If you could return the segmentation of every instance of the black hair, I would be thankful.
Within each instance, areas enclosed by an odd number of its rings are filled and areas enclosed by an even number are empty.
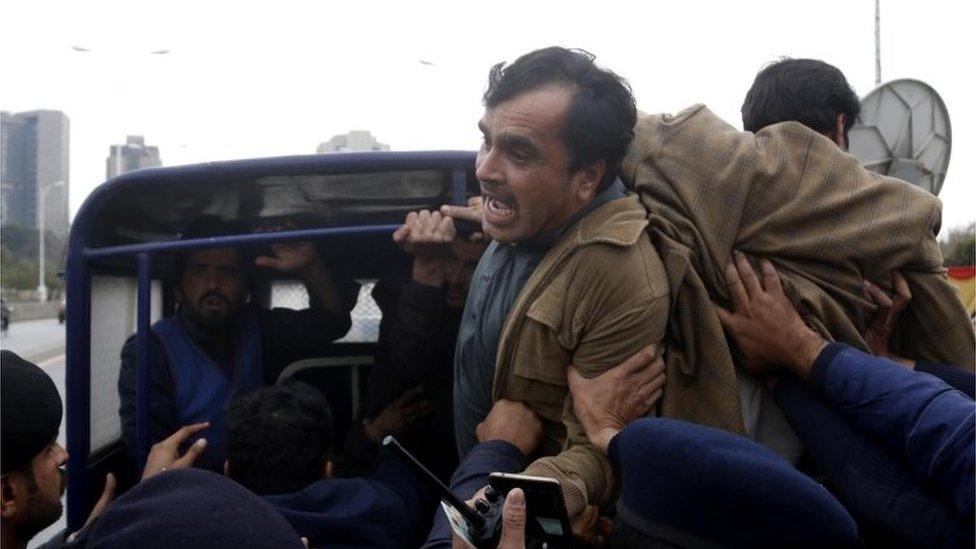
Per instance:
[[[606,160],[606,170],[601,188],[613,181],[617,176],[621,162],[634,136],[634,126],[636,122],[636,108],[634,98],[628,82],[611,71],[598,67],[594,62],[595,56],[583,50],[562,48],[554,46],[534,51],[524,55],[509,65],[500,62],[490,69],[488,86],[483,98],[485,106],[490,108],[524,93],[553,84],[566,86],[572,90],[573,96],[563,130],[563,140],[568,153],[570,171],[574,172],[598,160]]]
[[[334,436],[332,412],[324,395],[313,387],[297,382],[289,382],[236,396],[229,404],[227,414],[229,477],[259,495],[281,494],[295,492],[322,478],[324,466],[331,456],[334,445]]]
[[[756,132],[767,126],[784,121],[797,121],[819,133],[831,134],[835,129],[837,114],[846,114],[844,133],[846,137],[860,112],[860,103],[856,94],[838,68],[819,60],[811,59],[794,59],[784,58],[765,67],[757,75],[745,98],[741,111],[745,131]]]
[[[189,240],[213,237],[239,235],[247,232],[243,224],[232,221],[226,221],[214,216],[202,216],[191,222],[180,234],[179,240]],[[179,288],[182,283],[182,279],[190,254],[197,250],[177,251],[173,256],[170,281],[174,287]],[[241,270],[248,288],[251,287],[253,270],[250,266],[248,250],[242,247],[234,247],[239,259]]]

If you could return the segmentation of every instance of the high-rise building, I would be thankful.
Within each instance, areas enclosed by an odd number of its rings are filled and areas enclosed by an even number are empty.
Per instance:
[[[38,204],[43,202],[45,230],[53,232],[63,237],[67,235],[68,225],[69,168],[69,118],[60,111],[38,110],[21,113],[0,112],[0,191],[2,224],[15,223],[30,227],[37,227],[39,223]]]
[[[111,145],[110,154],[106,161],[107,180],[120,174],[144,168],[157,167],[162,166],[158,146],[146,146],[143,136],[135,136],[131,135],[126,137],[126,143],[122,145]]]
[[[349,152],[356,151],[384,151],[389,150],[389,145],[381,143],[368,131],[362,130],[353,130],[346,134],[336,135],[332,137],[329,141],[322,143],[317,147],[317,153]]]

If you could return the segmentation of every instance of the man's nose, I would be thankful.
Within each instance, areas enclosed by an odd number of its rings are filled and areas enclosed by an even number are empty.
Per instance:
[[[479,153],[476,162],[476,178],[481,182],[486,183],[499,183],[501,179],[499,156],[495,149],[489,149]]]
[[[55,443],[56,461],[59,466],[62,465],[68,461],[69,455],[68,451],[62,446],[59,443]]]

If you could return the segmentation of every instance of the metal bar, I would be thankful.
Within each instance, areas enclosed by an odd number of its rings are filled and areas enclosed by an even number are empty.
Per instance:
[[[881,39],[880,16],[880,0],[875,0],[875,85],[877,86],[881,84],[881,58],[880,43]]]
[[[79,530],[86,520],[88,512],[88,494],[90,487],[86,474],[86,469],[90,451],[90,334],[91,328],[90,275],[87,264],[73,241],[69,253],[65,280],[67,295],[66,311],[67,325],[71,328],[66,331],[66,435],[69,454],[68,478],[70,488],[67,493],[67,528],[72,532]]]
[[[134,255],[142,252],[151,253],[193,249],[229,247],[250,244],[317,239],[358,234],[393,233],[400,225],[367,225],[365,226],[325,228],[225,236],[160,242],[154,242],[98,248],[88,248],[83,252],[87,258],[92,259],[130,255]]]
[[[452,174],[452,204],[459,205],[467,205],[467,172],[462,170],[455,170]]]
[[[151,335],[150,328],[151,306],[151,282],[150,275],[151,259],[148,253],[143,252],[137,255],[138,272],[137,311],[137,341],[138,357],[136,373],[136,413],[137,471],[143,471],[151,444],[150,431],[150,403]]]

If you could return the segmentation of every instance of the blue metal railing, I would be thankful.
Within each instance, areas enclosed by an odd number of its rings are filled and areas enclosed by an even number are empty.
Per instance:
[[[136,377],[136,395],[138,462],[140,468],[144,465],[151,443],[150,423],[151,313],[151,271],[153,255],[158,253],[287,241],[327,239],[355,235],[391,233],[400,225],[372,225],[323,228],[237,235],[174,241],[154,242],[90,248],[87,239],[93,224],[98,223],[97,206],[107,200],[108,190],[117,191],[123,181],[117,178],[94,192],[79,212],[71,232],[66,272],[67,314],[71,324],[66,336],[66,419],[67,441],[70,454],[68,467],[69,485],[67,509],[69,531],[76,531],[82,526],[87,516],[92,484],[86,473],[90,453],[91,433],[91,261],[109,258],[132,257],[136,259],[138,281],[137,296],[137,339],[138,359]],[[451,202],[458,205],[466,204],[469,167],[452,169]],[[412,153],[403,156],[418,164],[426,159]],[[303,159],[284,159],[289,162],[308,162]],[[188,171],[184,166],[173,171]],[[141,187],[147,181],[137,181]]]

